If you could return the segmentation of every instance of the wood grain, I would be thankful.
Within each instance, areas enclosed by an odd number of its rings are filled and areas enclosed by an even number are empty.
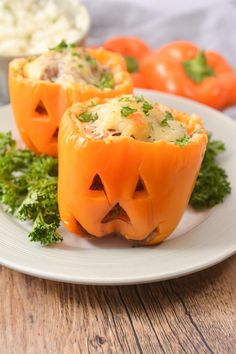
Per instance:
[[[236,354],[236,255],[230,259],[212,268],[187,277],[159,283],[135,286],[113,287],[101,287],[73,285],[46,281],[28,276],[0,267],[0,354],[31,354],[114,353],[175,353],[229,353]]]

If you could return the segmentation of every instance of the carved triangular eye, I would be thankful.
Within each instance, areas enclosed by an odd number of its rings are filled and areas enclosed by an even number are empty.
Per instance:
[[[104,224],[118,219],[128,223],[130,222],[130,219],[128,215],[124,209],[117,203],[105,216],[102,220],[102,221],[100,222]]]
[[[35,110],[35,112],[41,115],[47,115],[48,113],[45,106],[41,100],[40,100]]]
[[[136,185],[135,192],[142,191],[146,190],[145,189],[145,187],[143,181],[139,178]]]
[[[136,198],[142,196],[140,195],[144,196],[147,196],[148,194],[147,190],[146,189],[145,185],[142,179],[139,177],[137,182],[136,185],[135,190],[133,196],[133,198]]]
[[[90,190],[99,191],[105,191],[104,186],[100,177],[98,174],[96,174],[93,179],[92,183],[90,187]]]

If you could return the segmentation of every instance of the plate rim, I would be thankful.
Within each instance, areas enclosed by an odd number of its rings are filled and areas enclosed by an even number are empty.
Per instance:
[[[156,275],[145,275],[129,277],[117,277],[113,280],[109,278],[103,278],[96,276],[94,278],[90,277],[86,277],[78,275],[66,276],[62,274],[60,275],[42,270],[38,269],[36,270],[28,266],[20,265],[16,262],[9,261],[0,255],[0,265],[31,276],[35,276],[44,279],[55,281],[77,284],[90,285],[110,285],[112,286],[117,285],[140,284],[156,282],[180,277],[195,273],[205,269],[211,267],[236,254],[236,243],[235,247],[231,247],[223,252],[209,259],[201,260],[199,264],[191,266],[186,269],[177,269],[167,274],[165,273]],[[225,114],[205,105],[183,97],[152,90],[139,89],[134,92],[141,95],[150,94],[159,96],[158,101],[162,97],[175,101],[182,101],[183,106],[185,102],[207,109],[210,113],[220,115],[225,119],[230,120],[236,127],[236,122]],[[7,105],[0,107],[0,112],[4,109],[11,109],[11,105]],[[173,102],[174,107],[175,102]]]
[[[93,278],[95,279],[76,276],[57,276],[52,273],[48,272],[36,271],[28,267],[22,266],[18,267],[16,263],[6,261],[2,261],[2,259],[0,256],[0,265],[21,273],[27,275],[35,277],[46,280],[54,281],[72,284],[76,284],[96,286],[119,286],[144,284],[164,281],[167,280],[175,279],[196,273],[212,267],[235,255],[236,254],[236,250],[232,249],[231,251],[225,251],[225,253],[217,258],[213,258],[207,262],[207,261],[198,266],[194,265],[186,270],[177,270],[167,275],[159,276],[158,277],[152,276],[138,276],[130,278],[123,278],[121,279],[117,278],[114,280],[98,278],[99,277]]]

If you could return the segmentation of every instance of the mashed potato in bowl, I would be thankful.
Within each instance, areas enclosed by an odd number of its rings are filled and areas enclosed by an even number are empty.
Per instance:
[[[8,64],[13,58],[26,56],[34,54],[40,54],[48,50],[48,48],[54,47],[63,40],[69,43],[77,42],[79,46],[83,45],[90,26],[90,20],[89,15],[85,7],[77,0],[0,0],[0,105],[5,104],[9,102],[7,83],[8,69]]]
[[[46,50],[50,47],[55,46],[63,39],[69,43],[80,41],[84,37],[88,30],[89,24],[89,18],[85,7],[77,1],[39,0],[1,0],[0,5],[0,56],[15,56],[33,54],[38,54]]]

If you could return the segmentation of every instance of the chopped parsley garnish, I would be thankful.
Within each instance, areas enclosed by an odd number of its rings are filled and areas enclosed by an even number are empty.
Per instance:
[[[125,101],[123,102],[132,102],[132,98],[128,96],[129,97],[124,96],[123,97],[119,97],[118,101],[119,99],[119,102]]]
[[[34,222],[32,229],[28,236],[30,240],[40,242],[43,246],[63,240],[57,231],[60,221],[58,209],[57,194],[57,170],[58,162],[56,158],[42,155],[37,156],[28,149],[16,149],[16,143],[10,133],[0,133],[0,201],[4,206],[4,210],[21,220],[30,220]]]
[[[78,116],[78,119],[82,122],[93,122],[97,120],[98,118],[98,117],[97,113],[91,113],[85,112],[83,113]]]
[[[223,202],[224,198],[231,192],[231,188],[229,180],[225,170],[219,166],[216,159],[219,154],[225,151],[225,146],[223,142],[210,139],[212,138],[210,134],[205,154],[198,177],[192,194],[190,200],[190,205],[195,209],[200,210],[210,208],[218,204]]]
[[[187,144],[189,143],[190,137],[186,136],[183,137],[178,139],[176,139],[175,143],[181,147],[183,147]]]
[[[86,54],[85,59],[90,65],[97,65],[97,61],[89,55],[87,55]]]
[[[119,97],[119,101],[122,102],[122,101],[127,102],[135,102],[140,103],[145,101],[146,102],[143,96],[138,96],[138,95],[136,96],[127,96],[129,97],[125,96]]]
[[[188,77],[196,83],[201,83],[205,78],[215,76],[213,69],[208,65],[206,57],[204,53],[204,51],[199,50],[199,51],[194,59],[183,62],[183,66],[186,73]]]
[[[126,56],[125,59],[126,61],[127,71],[130,73],[138,72],[139,70],[139,65],[138,60],[131,56]]]
[[[52,48],[50,48],[50,50],[55,51],[62,52],[64,50],[75,48],[76,48],[76,44],[75,43],[69,44],[67,44],[65,40],[62,40],[58,45]]]
[[[135,101],[138,103],[144,102],[145,100],[143,96],[134,96]]]
[[[151,105],[148,101],[144,101],[143,106],[142,104],[142,109],[144,114],[147,115],[149,114],[149,111],[153,109],[153,105]]]
[[[81,58],[81,53],[76,51],[74,52],[72,52],[71,55],[77,57]]]
[[[172,112],[165,111],[163,114],[163,118],[161,122],[160,121],[160,126],[163,127],[169,127],[168,121],[171,120],[175,119],[174,118],[172,114],[170,113]]]
[[[99,88],[103,89],[108,88],[114,88],[114,76],[111,72],[107,71],[103,71],[101,77],[100,83],[99,84]]]
[[[132,108],[128,106],[125,106],[121,108],[121,116],[126,117],[127,117],[132,114],[138,111],[137,110],[137,109]]]
[[[85,67],[84,66],[83,64],[78,64],[78,68],[80,69]]]
[[[13,10],[9,4],[4,4],[3,9],[11,13],[13,12]]]

